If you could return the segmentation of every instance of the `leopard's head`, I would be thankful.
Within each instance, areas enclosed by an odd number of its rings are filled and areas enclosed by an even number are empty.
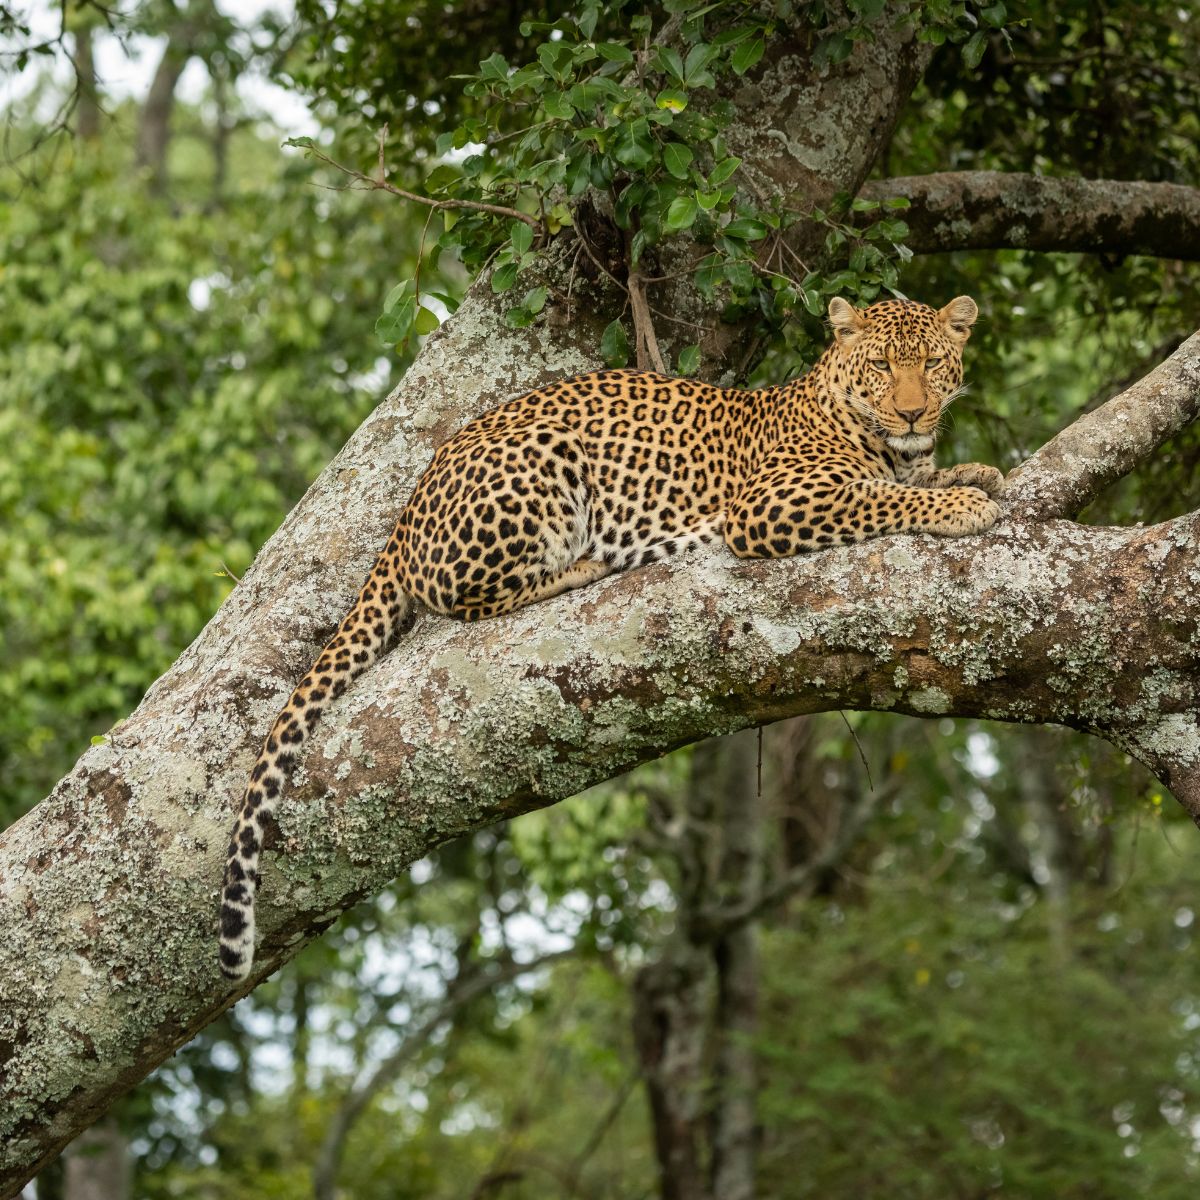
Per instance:
[[[836,376],[852,411],[895,450],[909,454],[931,450],[943,411],[962,389],[962,352],[979,311],[973,299],[961,295],[939,310],[914,302],[899,299],[880,302],[860,311],[841,297],[831,300],[828,311],[834,335],[833,357],[838,368]]]

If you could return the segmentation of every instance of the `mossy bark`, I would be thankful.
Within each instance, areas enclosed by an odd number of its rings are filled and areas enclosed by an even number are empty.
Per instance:
[[[619,577],[494,622],[468,627],[428,617],[330,712],[308,749],[266,858],[259,910],[263,940],[254,977],[232,994],[219,977],[215,952],[216,897],[231,819],[264,729],[346,607],[432,449],[474,414],[508,396],[595,365],[600,331],[624,303],[603,285],[570,278],[570,247],[558,245],[543,268],[554,298],[538,326],[513,332],[485,280],[474,287],[456,317],[430,339],[400,387],[369,418],[299,504],[207,627],[106,742],[89,749],[49,798],[0,836],[0,1195],[11,1196],[60,1148],[200,1028],[334,921],[339,913],[440,843],[490,822],[548,804],[684,743],[799,713],[847,707],[1058,722],[1104,734],[1144,760],[1200,815],[1200,516],[1149,529],[1103,529],[1013,515],[986,536],[954,542],[903,536],[784,562],[738,562],[722,548]],[[765,189],[857,186],[920,68],[910,32],[891,28],[854,60],[820,77],[801,46],[774,51],[745,86],[739,130],[748,153],[777,144],[788,152],[759,173]],[[1071,475],[1077,456],[1033,465],[1020,479],[1023,496]],[[677,292],[673,312],[717,320],[694,293]]]

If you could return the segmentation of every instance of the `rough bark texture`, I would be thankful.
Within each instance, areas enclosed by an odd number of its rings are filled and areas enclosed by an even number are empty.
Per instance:
[[[1102,733],[1149,764],[1200,819],[1200,515],[1145,529],[1090,528],[1061,521],[1005,521],[987,535],[954,541],[899,536],[783,562],[738,562],[722,548],[606,581],[494,622],[466,627],[428,617],[323,722],[303,763],[266,867],[260,906],[264,941],[249,989],[351,905],[436,845],[475,827],[550,803],[679,744],[792,714],[845,707],[1061,723]],[[478,300],[427,349],[396,395],[367,422],[286,523],[203,634],[104,745],[92,747],[49,799],[9,829],[0,842],[0,1164],[10,1188],[236,997],[220,984],[214,951],[215,897],[231,813],[263,728],[347,603],[429,445],[478,406],[479,363],[505,373],[513,390],[586,365],[579,346],[539,333],[522,345],[503,336],[501,315]],[[418,398],[449,417],[418,430],[403,416]],[[1054,477],[1054,464],[1028,468],[1026,486]]]
[[[1090,252],[1114,255],[1138,254],[1189,260],[1200,260],[1200,190],[1175,184],[1048,177],[992,171],[967,171],[870,181],[859,194],[866,199],[909,198],[911,206],[904,215],[911,229],[905,243],[916,253],[974,249],[1016,248],[1043,251]]]
[[[912,25],[884,20],[877,25],[875,41],[859,43],[854,56],[824,71],[813,70],[806,41],[773,40],[758,68],[741,79],[728,97],[745,118],[729,128],[725,136],[730,151],[743,159],[739,175],[765,205],[776,199],[800,213],[827,206],[839,192],[855,194],[866,177],[933,53],[930,44],[916,42]],[[660,287],[651,300],[672,319],[660,325],[680,346],[699,341],[706,362],[713,358],[734,366],[740,356],[738,328],[720,324],[685,277]],[[825,226],[802,220],[787,232],[792,251],[815,268],[824,264]],[[679,242],[663,256],[663,273],[676,271],[697,257],[695,246]]]
[[[785,562],[738,563],[723,548],[622,576],[491,623],[467,627],[428,617],[329,713],[307,751],[267,855],[259,907],[263,940],[253,978],[232,994],[217,975],[214,934],[221,861],[235,805],[265,728],[347,606],[431,450],[463,422],[504,397],[595,365],[601,329],[614,315],[605,296],[575,280],[573,312],[551,305],[538,326],[512,332],[485,282],[475,287],[454,319],[431,339],[399,388],[365,423],[292,513],[203,633],[104,744],[91,747],[49,798],[0,837],[0,1195],[10,1196],[105,1107],[354,903],[439,844],[484,824],[544,805],[694,739],[802,713],[847,707],[1062,723],[1103,733],[1150,765],[1200,818],[1200,566],[1200,516],[1149,529],[1102,529],[1013,519],[976,539],[891,538]],[[779,141],[817,176],[868,160],[884,129],[861,119],[862,90],[850,64],[819,84],[800,46],[763,65],[775,81],[743,107],[741,135],[748,147]],[[916,50],[893,31],[860,50],[876,88],[900,92],[916,74]],[[1020,480],[1028,495],[1083,466],[1068,459],[1032,465]],[[558,247],[544,271],[553,296],[567,294],[568,248]],[[715,318],[682,291],[677,316]]]

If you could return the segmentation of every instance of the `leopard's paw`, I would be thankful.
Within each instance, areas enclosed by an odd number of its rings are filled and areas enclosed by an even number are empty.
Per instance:
[[[963,463],[948,469],[946,473],[950,478],[951,486],[963,486],[976,488],[981,490],[991,497],[999,497],[1004,493],[1005,479],[1001,471],[989,465],[977,463]]]
[[[954,486],[943,491],[940,497],[945,503],[931,516],[926,531],[943,536],[963,536],[983,532],[990,528],[1000,516],[1000,507],[982,490],[976,487]]]

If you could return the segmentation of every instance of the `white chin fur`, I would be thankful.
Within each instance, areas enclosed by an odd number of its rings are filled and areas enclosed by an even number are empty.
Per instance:
[[[934,444],[934,438],[930,435],[909,434],[911,435],[891,436],[886,439],[888,445],[894,450],[904,453],[925,452],[931,450]]]

